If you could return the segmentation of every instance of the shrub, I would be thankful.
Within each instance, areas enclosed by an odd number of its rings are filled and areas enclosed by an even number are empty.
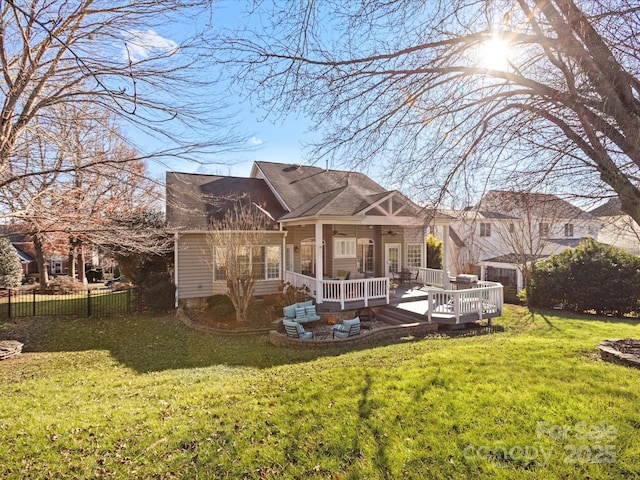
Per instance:
[[[537,264],[533,270],[527,290],[527,300],[531,306],[548,308],[560,305],[565,309],[583,312],[594,311],[600,314],[624,315],[638,310],[640,295],[640,258],[614,247],[598,243],[591,239],[587,239],[574,249],[565,251]]]
[[[221,320],[232,318],[235,318],[235,309],[228,295],[221,294],[217,294],[208,298],[206,309],[214,319]]]
[[[68,276],[58,276],[49,282],[48,286],[49,288],[54,287],[59,293],[64,294],[77,293],[85,290],[84,284],[78,280]]]
[[[172,310],[175,306],[175,286],[173,283],[166,281],[162,281],[140,291],[141,299],[142,302],[146,308],[157,311],[164,310]]]
[[[427,243],[427,267],[435,269],[442,269],[443,267],[442,256],[443,242],[437,240],[434,236],[430,234],[427,238],[426,245]]]
[[[19,256],[15,248],[14,248],[6,237],[0,237],[0,287],[12,288],[20,286],[22,283],[23,272]]]

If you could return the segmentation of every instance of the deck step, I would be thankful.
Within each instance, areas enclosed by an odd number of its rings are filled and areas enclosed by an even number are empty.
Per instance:
[[[402,324],[420,322],[427,322],[427,317],[421,314],[402,309],[392,305],[387,305],[376,314],[376,318],[391,324]]]

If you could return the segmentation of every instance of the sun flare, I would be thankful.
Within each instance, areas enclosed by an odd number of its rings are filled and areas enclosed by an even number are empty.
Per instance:
[[[505,39],[494,36],[490,39],[482,43],[480,47],[479,58],[479,65],[483,68],[491,70],[504,71],[508,70],[509,64],[510,44]]]

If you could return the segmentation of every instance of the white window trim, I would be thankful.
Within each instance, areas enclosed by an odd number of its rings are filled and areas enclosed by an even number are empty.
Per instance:
[[[273,281],[282,279],[282,271],[283,267],[282,262],[282,245],[255,245],[253,246],[246,246],[249,250],[249,264],[253,265],[253,248],[265,248],[263,267],[264,277],[254,279],[259,282],[264,281]],[[267,250],[270,248],[276,248],[279,250],[278,277],[268,278],[268,257]],[[214,246],[213,255],[213,271],[212,271],[214,282],[222,282],[226,281],[226,275],[222,278],[218,278],[217,272],[216,249],[224,249],[228,247]]]
[[[356,237],[346,237],[344,238],[333,238],[333,248],[334,246],[333,257],[336,258],[357,258],[356,241]]]

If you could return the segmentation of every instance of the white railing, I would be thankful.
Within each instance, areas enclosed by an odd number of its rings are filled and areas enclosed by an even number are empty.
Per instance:
[[[418,281],[437,288],[427,290],[429,305],[427,316],[430,322],[433,314],[443,314],[455,318],[456,323],[460,322],[461,317],[470,315],[477,316],[479,320],[492,316],[500,315],[503,310],[503,287],[500,283],[484,281],[480,281],[469,289],[453,290],[439,290],[439,282],[444,281],[444,272],[439,270],[420,268]],[[345,303],[353,301],[363,301],[365,306],[369,306],[369,302],[374,299],[384,299],[387,305],[389,301],[389,279],[385,277],[348,280],[340,280],[324,279],[319,282],[316,278],[293,272],[285,271],[285,281],[298,288],[305,286],[309,288],[309,295],[318,300],[318,288],[322,288],[322,303],[339,303],[341,309],[345,309]]]
[[[346,301],[363,301],[365,306],[369,306],[369,301],[373,299],[385,299],[387,304],[389,301],[389,279],[385,277],[379,278],[371,278],[347,280],[323,280],[323,302],[339,302],[343,310]]]
[[[444,282],[445,276],[443,270],[434,269],[430,268],[418,267],[417,269],[418,271],[417,282],[425,285],[437,287],[444,288]]]
[[[317,293],[317,281],[314,277],[310,277],[302,274],[289,271],[285,271],[285,282],[289,283],[296,288],[300,288],[305,286],[309,288],[309,295],[314,298],[317,298],[316,291]]]
[[[322,288],[322,303],[333,302],[340,303],[341,309],[344,309],[345,302],[358,301],[363,301],[365,306],[369,306],[369,301],[375,299],[385,299],[387,304],[389,301],[389,279],[385,277],[373,278],[346,280],[324,279],[320,281],[320,288]],[[293,272],[285,271],[285,280],[294,286],[299,288],[306,285],[310,290],[310,295],[314,298],[318,299],[318,280],[312,277]]]
[[[431,321],[432,314],[445,314],[453,316],[458,324],[462,316],[473,315],[477,315],[479,320],[486,318],[490,315],[501,314],[503,307],[503,286],[499,283],[482,281],[475,285],[470,289],[454,290],[429,290],[428,295],[430,308],[428,310],[428,319]]]

